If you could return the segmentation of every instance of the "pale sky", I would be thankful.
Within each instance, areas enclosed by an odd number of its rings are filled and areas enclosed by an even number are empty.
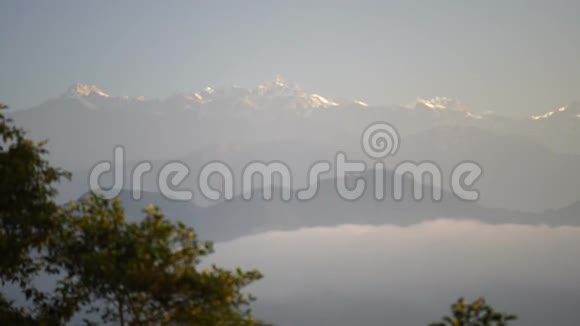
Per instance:
[[[418,97],[449,96],[458,98],[474,112],[492,110],[505,115],[525,115],[540,113],[580,98],[580,1],[481,1],[479,5],[464,1],[345,2],[265,1],[20,1],[0,0],[0,101],[16,108],[26,108],[63,93],[67,87],[78,81],[94,84],[113,95],[164,97],[179,92],[198,90],[206,85],[236,84],[251,87],[278,74],[297,82],[306,89],[331,98],[343,97],[360,99],[373,104],[408,104]]]

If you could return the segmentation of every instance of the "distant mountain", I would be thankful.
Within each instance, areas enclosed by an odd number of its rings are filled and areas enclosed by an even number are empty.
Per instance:
[[[54,100],[75,99],[82,103],[89,104],[86,108],[94,108],[107,109],[121,104],[128,105],[139,103],[148,103],[157,106],[163,106],[184,109],[208,107],[225,109],[230,108],[243,108],[259,110],[270,109],[303,109],[303,110],[335,107],[341,105],[335,101],[314,93],[308,93],[295,83],[286,81],[278,75],[274,80],[265,82],[252,89],[248,89],[237,86],[223,86],[215,88],[209,86],[197,92],[175,95],[165,99],[147,99],[141,96],[137,97],[124,96],[120,97],[111,96],[94,85],[88,85],[80,82],[73,85],[60,97]],[[354,104],[360,106],[368,106],[363,102],[354,100],[346,104]]]
[[[580,173],[577,168],[580,164],[580,155],[561,154],[531,140],[524,136],[495,134],[484,128],[458,126],[441,126],[412,135],[404,139],[405,143],[397,154],[395,162],[405,160],[420,161],[429,160],[437,163],[448,176],[458,162],[469,160],[478,162],[484,170],[484,176],[476,183],[481,195],[480,203],[487,206],[518,210],[527,210],[540,212],[548,208],[558,208],[578,200],[580,192]]]
[[[63,195],[75,197],[87,191],[86,182],[90,168],[98,162],[112,159],[113,148],[119,145],[124,147],[129,171],[138,161],[153,161],[155,172],[165,161],[180,160],[192,167],[192,178],[208,159],[224,161],[239,169],[252,160],[287,160],[299,177],[316,159],[332,160],[336,152],[343,151],[352,159],[363,159],[373,163],[361,150],[361,133],[371,123],[384,120],[395,126],[401,137],[400,153],[388,159],[388,163],[409,159],[433,160],[447,168],[463,160],[476,160],[481,162],[486,173],[481,182],[487,195],[482,203],[492,207],[539,211],[559,207],[577,199],[579,174],[576,168],[580,151],[579,104],[571,104],[544,117],[513,119],[494,114],[479,114],[472,112],[460,101],[449,97],[419,98],[410,105],[371,106],[360,99],[336,100],[303,89],[295,83],[278,78],[249,89],[236,86],[212,87],[163,99],[112,96],[98,87],[80,83],[73,85],[61,95],[28,110],[10,112],[10,117],[30,131],[34,139],[50,139],[51,162],[77,173],[72,183],[62,187]],[[147,176],[145,182],[150,190],[154,190],[154,176]]]
[[[532,115],[530,118],[533,120],[541,122],[553,123],[559,121],[573,122],[576,119],[580,119],[580,102],[574,102],[570,104],[562,107],[561,107],[556,110],[549,111],[543,114],[539,115]]]
[[[398,225],[409,225],[438,218],[475,219],[490,224],[502,224],[506,223],[525,224],[574,225],[580,224],[580,218],[556,219],[552,213],[539,214],[486,208],[472,202],[465,202],[457,199],[450,193],[444,193],[442,202],[434,202],[428,199],[415,202],[409,191],[401,202],[392,201],[389,190],[385,199],[377,202],[369,190],[361,199],[354,201],[346,201],[340,198],[336,192],[333,178],[321,182],[319,193],[316,197],[308,201],[293,200],[286,203],[279,199],[280,188],[275,188],[273,200],[267,201],[255,196],[250,202],[238,197],[229,202],[224,202],[208,207],[201,207],[185,202],[178,202],[170,200],[158,193],[145,193],[140,201],[133,200],[129,191],[122,192],[118,198],[122,200],[128,216],[138,220],[143,216],[142,209],[150,203],[158,206],[172,219],[181,221],[195,228],[206,239],[217,241],[225,241],[249,235],[275,230],[292,230],[320,226],[334,226],[344,224],[379,225],[389,224]],[[372,174],[362,175],[368,184],[372,184]],[[405,178],[405,189],[409,190],[412,183],[411,179]],[[352,184],[353,179],[349,178],[346,183]]]
[[[526,128],[527,135],[534,138],[539,142],[557,151],[579,154],[578,148],[580,147],[578,140],[580,137],[580,102],[574,102],[539,115],[531,116],[532,124]]]
[[[94,85],[89,85],[82,83],[77,83],[71,86],[68,90],[64,96],[66,97],[79,99],[80,98],[97,96],[100,97],[109,98],[110,96],[104,92]]]
[[[571,204],[565,207],[559,209],[547,211],[546,213],[553,217],[553,221],[560,221],[557,223],[568,224],[568,223],[573,224],[580,219],[580,201]]]
[[[556,153],[522,136],[513,136],[497,135],[487,130],[474,127],[450,126],[442,126],[404,137],[400,149],[395,156],[387,158],[384,163],[392,170],[398,163],[408,160],[416,162],[425,161],[435,162],[442,169],[445,189],[449,189],[448,177],[455,166],[462,161],[468,160],[478,162],[485,172],[476,185],[481,194],[479,202],[483,206],[516,210],[541,212],[547,209],[562,207],[577,200],[580,192],[580,175],[576,167],[580,165],[580,156]],[[364,160],[371,169],[374,161],[365,156],[360,149],[360,145],[355,137],[355,141],[346,142],[336,145],[316,139],[308,142],[298,141],[276,141],[265,143],[239,145],[233,144],[210,146],[193,151],[186,155],[168,159],[151,161],[154,169],[143,177],[143,189],[157,192],[157,177],[161,168],[170,161],[180,161],[190,168],[190,176],[181,184],[184,188],[197,189],[197,180],[200,170],[206,163],[217,160],[228,164],[236,176],[235,193],[240,194],[240,179],[244,166],[253,161],[281,161],[286,163],[292,171],[294,185],[301,187],[307,183],[307,171],[314,162],[324,160],[333,161],[337,150],[347,152],[349,160]],[[88,190],[88,170],[73,172],[73,183],[65,184],[61,187],[63,199],[70,199]],[[125,187],[131,188],[131,177],[129,173],[140,161],[129,161],[126,166]],[[108,173],[101,178],[104,185],[111,185],[112,175]],[[196,202],[200,203],[201,196],[196,196]],[[330,172],[323,177],[332,176]]]

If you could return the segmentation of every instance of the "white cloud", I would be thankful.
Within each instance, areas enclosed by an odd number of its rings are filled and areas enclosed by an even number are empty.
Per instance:
[[[438,220],[407,227],[346,225],[333,228],[316,228],[287,232],[272,232],[216,245],[215,258],[221,265],[260,269],[267,277],[250,288],[269,309],[257,310],[267,317],[307,324],[330,322],[330,315],[341,314],[341,305],[354,300],[365,306],[360,313],[369,318],[368,323],[373,324],[372,316],[392,310],[381,306],[380,302],[390,302],[391,308],[404,309],[409,308],[409,312],[390,320],[400,322],[399,317],[425,324],[445,312],[448,304],[462,294],[471,297],[487,295],[499,305],[528,317],[528,325],[541,325],[543,313],[554,311],[573,316],[575,310],[550,297],[565,289],[561,299],[580,300],[580,236],[580,228],[514,225],[488,225],[473,221]],[[319,310],[329,313],[301,318],[297,315],[304,314],[302,304],[315,307],[326,294],[332,294],[331,302],[320,303]],[[287,314],[268,312],[273,307],[283,306]],[[337,323],[349,324],[349,319],[344,316]],[[352,316],[357,316],[357,310],[353,308]]]

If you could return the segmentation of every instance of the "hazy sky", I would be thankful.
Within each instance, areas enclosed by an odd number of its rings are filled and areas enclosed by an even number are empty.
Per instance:
[[[60,94],[71,84],[78,81],[94,84],[114,95],[160,97],[201,88],[207,84],[235,84],[251,87],[278,74],[296,81],[305,88],[329,97],[358,98],[374,104],[409,103],[417,97],[444,95],[457,97],[475,111],[495,110],[504,114],[519,115],[541,112],[580,98],[580,18],[580,1],[482,1],[477,5],[460,1],[406,1],[401,4],[385,2],[340,2],[258,1],[18,1],[0,0],[0,100],[16,108],[28,107]]]

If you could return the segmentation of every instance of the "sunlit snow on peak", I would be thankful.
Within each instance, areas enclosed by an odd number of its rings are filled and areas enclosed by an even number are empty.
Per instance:
[[[285,95],[287,96],[296,94],[303,93],[302,89],[294,82],[288,82],[282,77],[278,75],[273,80],[265,82],[257,86],[254,92],[261,95]]]
[[[316,94],[312,94],[311,93],[310,98],[312,101],[313,107],[330,106],[336,106],[340,105],[338,103],[331,100],[325,98],[320,95]]]
[[[476,114],[469,112],[467,112],[466,115],[469,118],[480,120],[484,118],[482,117],[484,116]]]
[[[579,117],[578,113],[580,109],[579,108],[578,103],[573,103],[568,105],[560,107],[559,108],[545,113],[540,115],[534,115],[530,116],[531,119],[536,121],[539,120],[544,120],[553,117],[564,118],[568,118]]]
[[[435,110],[447,110],[463,112],[465,110],[462,105],[458,100],[452,98],[440,96],[438,96],[431,99],[417,98],[416,105],[423,106]]]
[[[534,115],[530,117],[534,120],[539,120],[548,118],[555,114],[555,112],[554,111],[550,111],[542,115]]]
[[[354,100],[353,102],[358,105],[364,107],[368,107],[369,105],[365,102],[357,100]]]
[[[110,96],[104,92],[94,85],[89,85],[82,83],[77,83],[72,86],[71,86],[67,92],[67,95],[71,97],[88,96],[92,95],[92,94],[107,98]]]
[[[277,75],[274,80],[274,82],[277,86],[282,87],[284,87],[286,85],[286,81],[285,80],[281,75]]]

